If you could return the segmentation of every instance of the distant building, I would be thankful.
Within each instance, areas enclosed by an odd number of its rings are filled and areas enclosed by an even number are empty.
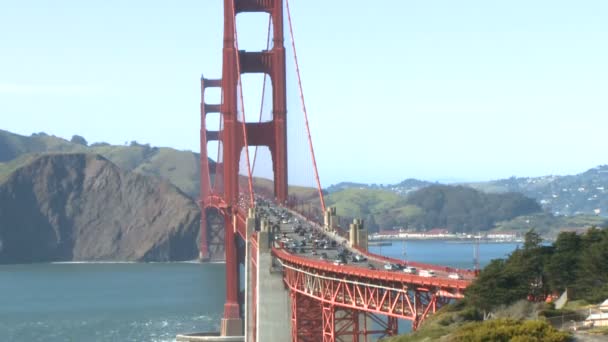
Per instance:
[[[447,229],[441,228],[433,228],[426,232],[426,235],[429,236],[445,236],[449,234],[449,232]]]
[[[504,240],[509,240],[517,238],[517,234],[518,233],[505,231],[506,232],[502,232],[488,233],[485,237],[489,239]]]
[[[599,327],[608,326],[608,298],[599,306],[598,310],[590,314],[586,319],[584,323],[585,326],[594,327]]]

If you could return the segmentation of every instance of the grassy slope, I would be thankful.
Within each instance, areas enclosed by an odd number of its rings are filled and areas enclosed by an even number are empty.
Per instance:
[[[188,195],[195,198],[198,196],[200,166],[198,162],[198,154],[188,151],[180,151],[169,148],[152,148],[142,145],[127,146],[107,145],[85,146],[73,143],[61,138],[47,135],[23,136],[0,130],[0,183],[14,170],[26,164],[39,154],[46,153],[86,152],[100,154],[125,170],[132,170],[147,175],[157,176],[168,180],[177,186]]]
[[[381,214],[405,206],[405,202],[403,198],[393,192],[381,190],[355,189],[352,188],[336,192],[326,196],[327,204],[337,208],[338,215],[350,217],[364,217],[370,214]]]
[[[588,228],[592,226],[602,227],[606,225],[607,218],[603,217],[589,215],[563,216],[555,216],[545,213],[540,214],[520,216],[508,221],[497,222],[495,231],[511,231],[524,233],[533,227],[539,233],[544,236],[554,238],[560,230],[576,228]]]
[[[463,333],[469,331],[486,337],[472,340],[493,341],[492,336],[496,337],[495,333],[500,332],[502,336],[509,330],[516,335],[530,337],[536,337],[528,341],[542,341],[546,339],[557,341],[568,341],[568,334],[558,332],[550,327],[549,323],[541,316],[546,307],[545,303],[531,303],[524,300],[494,311],[495,319],[481,321],[482,316],[473,308],[467,307],[462,300],[446,306],[427,318],[419,329],[415,332],[382,339],[381,342],[420,342],[443,341],[470,341],[470,338],[463,338]]]
[[[169,181],[193,198],[198,198],[200,173],[199,155],[190,151],[182,151],[163,147],[159,148],[142,145],[132,145],[128,146],[118,145],[95,144],[88,146],[79,145],[58,137],[46,135],[23,136],[0,130],[0,183],[14,170],[26,164],[42,153],[56,153],[85,152],[99,154],[108,159],[121,168],[150,176],[160,177]],[[318,204],[318,191],[314,188],[295,186],[289,186],[290,195],[294,195],[299,199]],[[265,179],[256,179],[256,187],[272,192],[272,182]]]

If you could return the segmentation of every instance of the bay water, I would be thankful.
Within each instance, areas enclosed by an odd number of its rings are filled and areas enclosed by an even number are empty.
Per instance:
[[[177,333],[204,331],[218,331],[225,293],[224,292],[224,264],[174,263],[49,263],[51,264],[0,265],[0,341],[173,341]],[[464,268],[473,268],[473,244],[442,241],[395,242],[390,246],[371,246],[370,251],[392,257]],[[480,244],[479,250],[480,262],[482,266],[492,259],[505,257],[518,246],[513,243],[503,244]],[[404,332],[409,329],[406,321],[400,331]]]

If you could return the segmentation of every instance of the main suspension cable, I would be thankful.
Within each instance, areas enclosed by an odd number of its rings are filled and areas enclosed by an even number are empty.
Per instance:
[[[293,50],[298,82],[298,84],[301,102],[303,113],[304,111],[305,124],[308,137],[309,146],[312,159],[313,167],[314,172],[321,205],[323,212],[325,212],[326,208],[322,190],[318,172],[310,130],[308,119],[307,111],[305,103],[299,67],[296,50],[295,42],[291,17],[290,11],[289,0],[286,0],[287,13],[292,46]]]

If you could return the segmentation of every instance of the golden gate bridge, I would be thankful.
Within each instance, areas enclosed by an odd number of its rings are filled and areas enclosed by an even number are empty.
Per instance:
[[[356,220],[346,229],[338,226],[335,209],[326,206],[317,168],[298,62],[289,0],[224,0],[223,61],[221,79],[201,79],[202,96],[200,141],[201,147],[201,224],[200,247],[201,259],[213,261],[226,260],[226,295],[220,334],[197,334],[178,336],[179,341],[364,341],[398,334],[398,320],[410,320],[414,330],[429,316],[451,300],[463,297],[463,292],[475,276],[475,272],[448,267],[391,259],[367,251],[367,231],[362,220]],[[236,15],[249,12],[268,13],[266,49],[259,51],[240,51]],[[247,113],[244,101],[242,74],[263,74],[259,112]],[[206,103],[204,92],[212,87],[221,89],[221,103]],[[346,254],[367,261],[346,263],[338,260]],[[425,271],[420,273],[398,271],[399,265]],[[335,254],[333,261],[328,254]]]

